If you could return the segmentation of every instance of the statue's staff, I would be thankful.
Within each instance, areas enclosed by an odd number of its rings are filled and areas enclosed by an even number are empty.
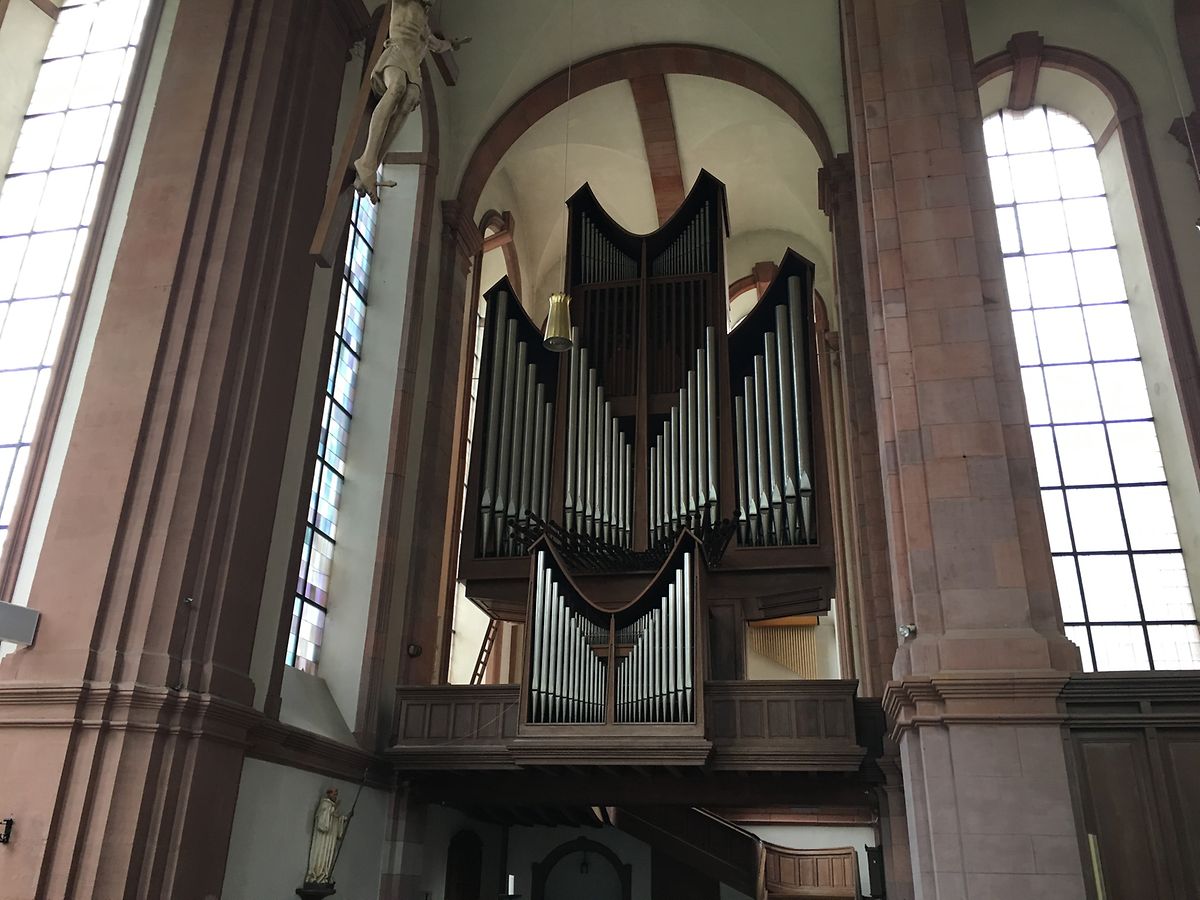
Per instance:
[[[354,816],[358,801],[366,782],[369,770],[364,768],[364,773],[349,811],[346,817],[345,823],[341,834],[341,838],[336,845],[333,858],[330,865],[329,876],[330,882],[333,883],[333,876],[338,859],[352,820]]]

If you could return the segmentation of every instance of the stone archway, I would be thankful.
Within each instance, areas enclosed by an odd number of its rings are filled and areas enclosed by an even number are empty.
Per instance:
[[[551,874],[560,863],[576,853],[587,853],[594,854],[597,860],[609,866],[619,881],[621,900],[631,900],[632,892],[632,866],[623,863],[618,855],[606,845],[581,837],[562,844],[553,850],[540,862],[533,863],[531,900],[554,900],[547,897],[547,884]]]

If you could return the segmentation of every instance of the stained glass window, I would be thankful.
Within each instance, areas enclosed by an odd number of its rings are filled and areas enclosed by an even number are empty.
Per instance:
[[[1091,135],[1077,120],[1055,109],[1037,107],[1025,112],[1002,111],[986,119],[984,129],[1017,344],[1052,554],[1067,635],[1079,645],[1088,670],[1200,668],[1200,635],[1172,507],[1097,154]]]
[[[374,242],[375,208],[367,198],[359,198],[354,202],[346,251],[313,476],[285,663],[307,672],[316,673],[328,608],[331,568],[337,536],[338,513],[345,476],[346,443],[352,417],[355,388],[361,357],[368,280]]]
[[[0,191],[0,550],[5,543],[70,303],[110,149],[120,115],[149,0],[65,0],[55,24],[23,123],[13,159]]]

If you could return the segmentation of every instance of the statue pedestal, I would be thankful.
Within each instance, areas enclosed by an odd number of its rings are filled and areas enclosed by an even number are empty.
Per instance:
[[[335,894],[336,892],[334,883],[327,884],[309,884],[297,889],[294,893],[303,900],[322,900]]]

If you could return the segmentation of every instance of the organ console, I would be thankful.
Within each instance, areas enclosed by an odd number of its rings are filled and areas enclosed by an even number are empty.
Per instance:
[[[587,185],[570,198],[565,290],[573,297],[572,349],[561,354],[550,353],[506,279],[485,293],[486,311],[459,569],[468,596],[496,618],[527,623],[524,722],[530,725],[681,725],[694,722],[703,680],[743,677],[745,622],[826,611],[833,592],[833,555],[816,366],[811,263],[789,250],[776,278],[746,319],[729,329],[724,253],[728,215],[723,184],[704,171],[675,216],[652,235],[632,235],[610,218]]]

